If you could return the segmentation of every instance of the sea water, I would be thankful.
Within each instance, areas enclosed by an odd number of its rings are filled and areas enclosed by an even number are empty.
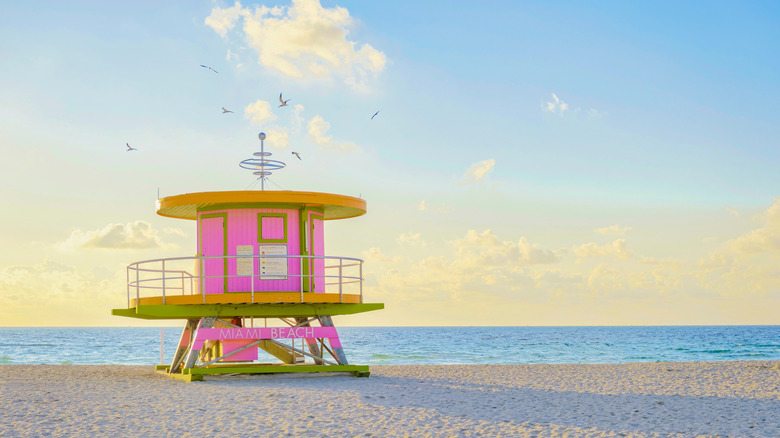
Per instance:
[[[436,364],[521,364],[544,363],[612,363],[674,361],[780,360],[780,326],[618,326],[614,327],[339,327],[339,335],[350,363],[373,365]],[[113,328],[0,328],[0,364],[131,364],[146,365],[160,363],[160,327]],[[164,363],[171,362],[182,329],[167,327],[162,329]]]

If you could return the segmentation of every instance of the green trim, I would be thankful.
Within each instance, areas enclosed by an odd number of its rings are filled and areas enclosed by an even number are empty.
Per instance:
[[[157,367],[156,365],[155,370],[158,374],[161,374],[173,378],[189,382],[196,381],[203,381],[203,374],[189,374],[173,373],[169,373],[168,370],[171,366],[166,366],[162,369]]]
[[[189,375],[196,376],[226,374],[256,374],[279,373],[305,373],[328,372],[348,372],[358,377],[368,377],[370,373],[368,365],[282,365],[257,364],[253,366],[249,365],[241,366],[223,366],[182,369],[182,375]]]
[[[223,256],[228,255],[228,223],[227,212],[222,213],[200,214],[198,220],[199,244],[200,242],[199,254],[204,255],[202,247],[202,243],[203,243],[201,223],[202,219],[206,219],[218,217],[223,217]],[[223,272],[224,280],[223,293],[228,291],[228,259],[225,257],[224,262]],[[205,288],[205,285],[201,286]]]
[[[257,237],[258,243],[288,243],[288,213],[263,213],[261,212],[257,214]],[[281,239],[262,239],[262,218],[267,217],[279,217],[283,218],[283,227],[284,237]]]
[[[306,231],[309,212],[312,212],[323,215],[322,221],[324,218],[324,211],[320,208],[308,207],[304,207],[300,209],[299,218],[299,229],[300,255],[311,255],[313,248],[313,221],[308,222],[308,232]],[[307,276],[313,271],[313,260],[309,259],[306,263],[302,263],[303,269],[302,275]],[[309,292],[313,291],[313,277],[304,277],[308,279],[303,282],[304,292]],[[308,251],[306,248],[308,242]]]
[[[320,217],[314,217],[320,214],[316,214],[311,216],[309,224],[310,229],[308,234],[310,238],[309,241],[309,246],[311,255],[317,255],[314,252],[315,235],[314,234],[315,229],[314,224],[314,220],[321,220],[321,226],[324,226],[324,214]],[[308,284],[310,283],[311,292],[316,292],[316,280],[313,276],[309,278]],[[314,265],[315,259],[309,259],[310,269],[314,276],[316,274],[314,271]],[[318,212],[311,210],[315,213],[319,213]],[[323,234],[324,236],[324,229]]]
[[[301,208],[301,203],[295,203],[286,204],[280,203],[257,203],[253,205],[244,203],[227,203],[223,204],[214,204],[197,209],[198,213],[211,211],[243,209],[276,209],[297,210]],[[319,210],[325,210],[320,208]]]
[[[360,303],[352,304],[330,303],[295,303],[291,304],[204,304],[182,305],[141,305],[134,309],[112,309],[112,315],[152,320],[161,319],[194,319],[207,316],[228,317],[238,316],[263,318],[268,317],[274,318],[285,317],[310,317],[330,315],[343,315],[354,314],[384,309],[384,303]]]

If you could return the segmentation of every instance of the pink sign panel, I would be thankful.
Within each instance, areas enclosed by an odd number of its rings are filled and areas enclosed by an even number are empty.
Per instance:
[[[337,332],[335,327],[258,327],[256,328],[201,328],[197,330],[195,338],[192,345],[192,350],[200,350],[206,340],[217,340],[221,341],[275,339],[298,339],[329,338],[333,347],[341,347]]]

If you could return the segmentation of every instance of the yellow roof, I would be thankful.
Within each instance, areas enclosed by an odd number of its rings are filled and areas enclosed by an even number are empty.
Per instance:
[[[184,194],[160,198],[157,203],[157,213],[162,216],[196,220],[198,210],[213,210],[225,208],[261,208],[270,204],[275,206],[282,205],[297,209],[303,207],[315,207],[323,209],[325,219],[341,219],[355,217],[365,214],[366,210],[366,203],[363,199],[334,194],[311,192],[285,191],[224,191],[220,192],[205,192]]]

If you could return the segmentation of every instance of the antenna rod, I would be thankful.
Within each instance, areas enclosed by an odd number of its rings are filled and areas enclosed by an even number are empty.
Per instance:
[[[264,165],[265,164],[263,158],[265,156],[264,151],[264,140],[266,137],[265,133],[260,133],[258,136],[261,142],[261,151],[260,149],[261,154],[261,164],[260,162],[261,170],[261,191],[264,191],[264,182],[265,178]]]

